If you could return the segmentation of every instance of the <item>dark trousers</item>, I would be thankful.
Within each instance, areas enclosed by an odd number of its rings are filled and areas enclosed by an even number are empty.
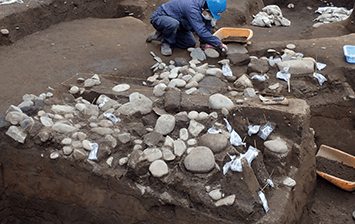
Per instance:
[[[156,30],[162,33],[162,36],[163,42],[169,43],[172,48],[181,48],[186,49],[190,47],[195,47],[196,43],[196,41],[192,32],[190,31],[183,31],[180,27],[180,22],[172,17],[159,15],[155,12],[151,15],[150,21],[151,23]]]

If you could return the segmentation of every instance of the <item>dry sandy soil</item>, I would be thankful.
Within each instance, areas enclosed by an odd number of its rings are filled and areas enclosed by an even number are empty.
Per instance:
[[[149,52],[153,51],[159,55],[160,47],[157,43],[149,44],[145,43],[145,38],[153,29],[149,24],[149,15],[159,4],[150,2],[141,19],[102,19],[92,18],[60,23],[43,30],[21,38],[9,45],[0,47],[0,56],[1,78],[0,115],[11,105],[20,103],[22,95],[28,93],[39,94],[49,91],[48,87],[54,88],[56,95],[67,91],[66,81],[78,74],[92,74],[97,73],[108,76],[114,76],[116,82],[124,81],[130,83],[139,84],[151,74],[150,67],[154,62]],[[346,81],[354,88],[350,75],[355,75],[355,65],[351,65],[345,62],[342,50],[343,44],[354,44],[355,38],[345,27],[340,24],[325,25],[317,29],[312,29],[313,21],[317,16],[313,11],[319,6],[325,6],[322,1],[294,1],[295,9],[288,9],[286,1],[264,1],[265,5],[277,2],[282,9],[284,16],[292,22],[292,27],[259,28],[240,23],[235,26],[250,28],[255,32],[252,42],[248,49],[251,55],[264,56],[268,47],[280,50],[290,43],[297,45],[296,50],[319,61],[328,64],[323,74],[328,77],[329,82],[322,87],[316,86],[308,87],[302,92],[290,92],[290,96],[304,99],[311,105],[312,113],[311,125],[315,130],[316,143],[318,147],[323,143],[343,150],[354,155],[353,141],[355,137],[353,112],[354,108],[353,100],[344,100],[344,89],[342,83]],[[355,223],[351,214],[355,209],[355,193],[343,191],[318,177],[313,202],[304,209],[305,213],[300,223],[304,224],[311,223]],[[189,57],[185,50],[175,49],[173,57]],[[349,6],[352,1],[339,1],[333,3],[341,6]],[[232,24],[232,20],[224,19],[223,23]],[[296,82],[294,86],[297,90],[300,84]],[[17,26],[21,28],[21,20]],[[170,58],[161,57],[166,61]],[[311,6],[312,10],[306,9]]]

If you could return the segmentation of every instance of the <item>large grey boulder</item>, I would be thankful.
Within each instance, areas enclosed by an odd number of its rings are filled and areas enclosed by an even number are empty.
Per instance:
[[[158,119],[155,126],[155,131],[163,135],[166,135],[170,133],[174,129],[175,125],[175,118],[173,115],[167,114],[162,114]]]
[[[204,134],[199,140],[199,145],[208,147],[210,149],[215,153],[219,153],[220,152],[228,146],[229,141],[224,135],[220,134]]]
[[[203,146],[199,146],[193,149],[192,149],[190,153],[188,154],[184,160],[184,164],[186,169],[192,172],[199,173],[205,173],[211,171],[215,166],[215,158],[212,151],[208,148]]]
[[[137,93],[132,93],[130,96],[130,102],[127,103],[118,108],[117,112],[124,115],[129,116],[130,116],[138,112],[142,115],[144,115],[149,113],[152,111],[153,103],[150,99],[142,94],[135,92]]]

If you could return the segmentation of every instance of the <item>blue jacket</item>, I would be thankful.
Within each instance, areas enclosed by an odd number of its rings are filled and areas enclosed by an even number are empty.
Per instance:
[[[172,0],[168,2],[161,5],[157,10],[158,15],[164,15],[169,16],[179,21],[181,30],[192,31],[196,33],[199,37],[201,43],[207,43],[215,47],[222,43],[220,39],[212,35],[211,31],[212,27],[211,21],[206,20],[202,17],[203,7],[206,0]]]

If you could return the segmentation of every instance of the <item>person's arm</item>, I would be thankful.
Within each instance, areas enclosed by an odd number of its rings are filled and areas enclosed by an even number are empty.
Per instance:
[[[200,42],[209,44],[215,47],[219,46],[222,42],[221,41],[218,37],[212,35],[211,31],[212,25],[210,21],[206,21],[209,22],[209,25],[205,23],[200,11],[197,7],[189,6],[188,5],[185,9],[185,15],[190,24],[194,31],[199,37],[200,38]]]

